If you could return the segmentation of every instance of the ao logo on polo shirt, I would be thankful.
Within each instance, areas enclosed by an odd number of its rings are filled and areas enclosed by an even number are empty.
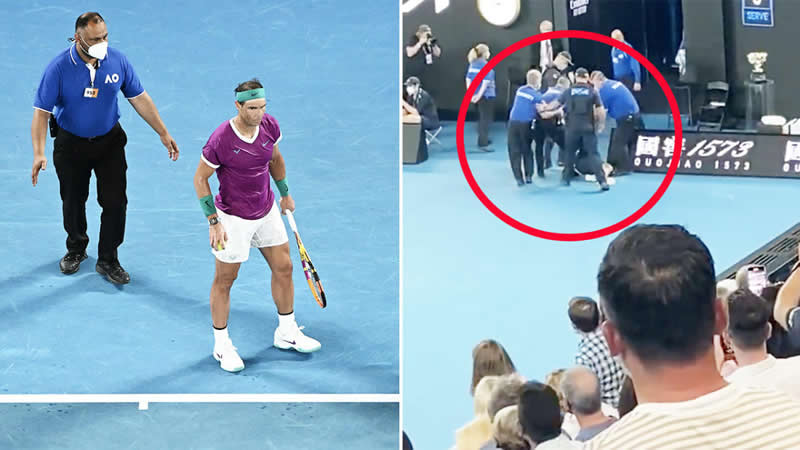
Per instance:
[[[111,83],[115,83],[119,82],[119,75],[116,73],[112,74],[107,74],[105,80],[105,82],[106,84]]]

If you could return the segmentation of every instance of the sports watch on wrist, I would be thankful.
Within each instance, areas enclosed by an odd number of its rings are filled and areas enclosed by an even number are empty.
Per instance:
[[[215,225],[219,223],[219,221],[217,217],[213,217],[208,219],[209,223],[209,226],[211,226]]]

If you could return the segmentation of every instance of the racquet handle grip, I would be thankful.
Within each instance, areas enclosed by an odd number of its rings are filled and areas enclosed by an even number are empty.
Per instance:
[[[290,227],[291,228],[293,232],[297,233],[297,228],[292,212],[287,209],[286,214]]]

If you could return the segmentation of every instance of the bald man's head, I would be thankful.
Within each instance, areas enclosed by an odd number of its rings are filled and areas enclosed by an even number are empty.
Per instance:
[[[577,415],[589,415],[597,413],[601,411],[602,395],[600,382],[596,374],[587,368],[582,366],[577,366],[567,371],[564,375],[561,386],[564,397],[571,411]]]
[[[549,20],[545,20],[540,23],[539,28],[540,32],[543,33],[549,32],[553,31],[553,24]]]
[[[614,39],[622,42],[623,40],[624,42],[624,36],[621,30],[617,29],[616,29],[612,31],[611,36]]]

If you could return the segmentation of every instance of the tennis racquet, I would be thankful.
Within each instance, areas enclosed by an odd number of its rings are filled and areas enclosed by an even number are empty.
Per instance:
[[[295,235],[303,269],[306,279],[314,297],[320,307],[325,308],[327,304],[325,294],[318,275],[304,246],[298,232],[296,224],[291,211],[286,210],[286,214],[290,227]]]

